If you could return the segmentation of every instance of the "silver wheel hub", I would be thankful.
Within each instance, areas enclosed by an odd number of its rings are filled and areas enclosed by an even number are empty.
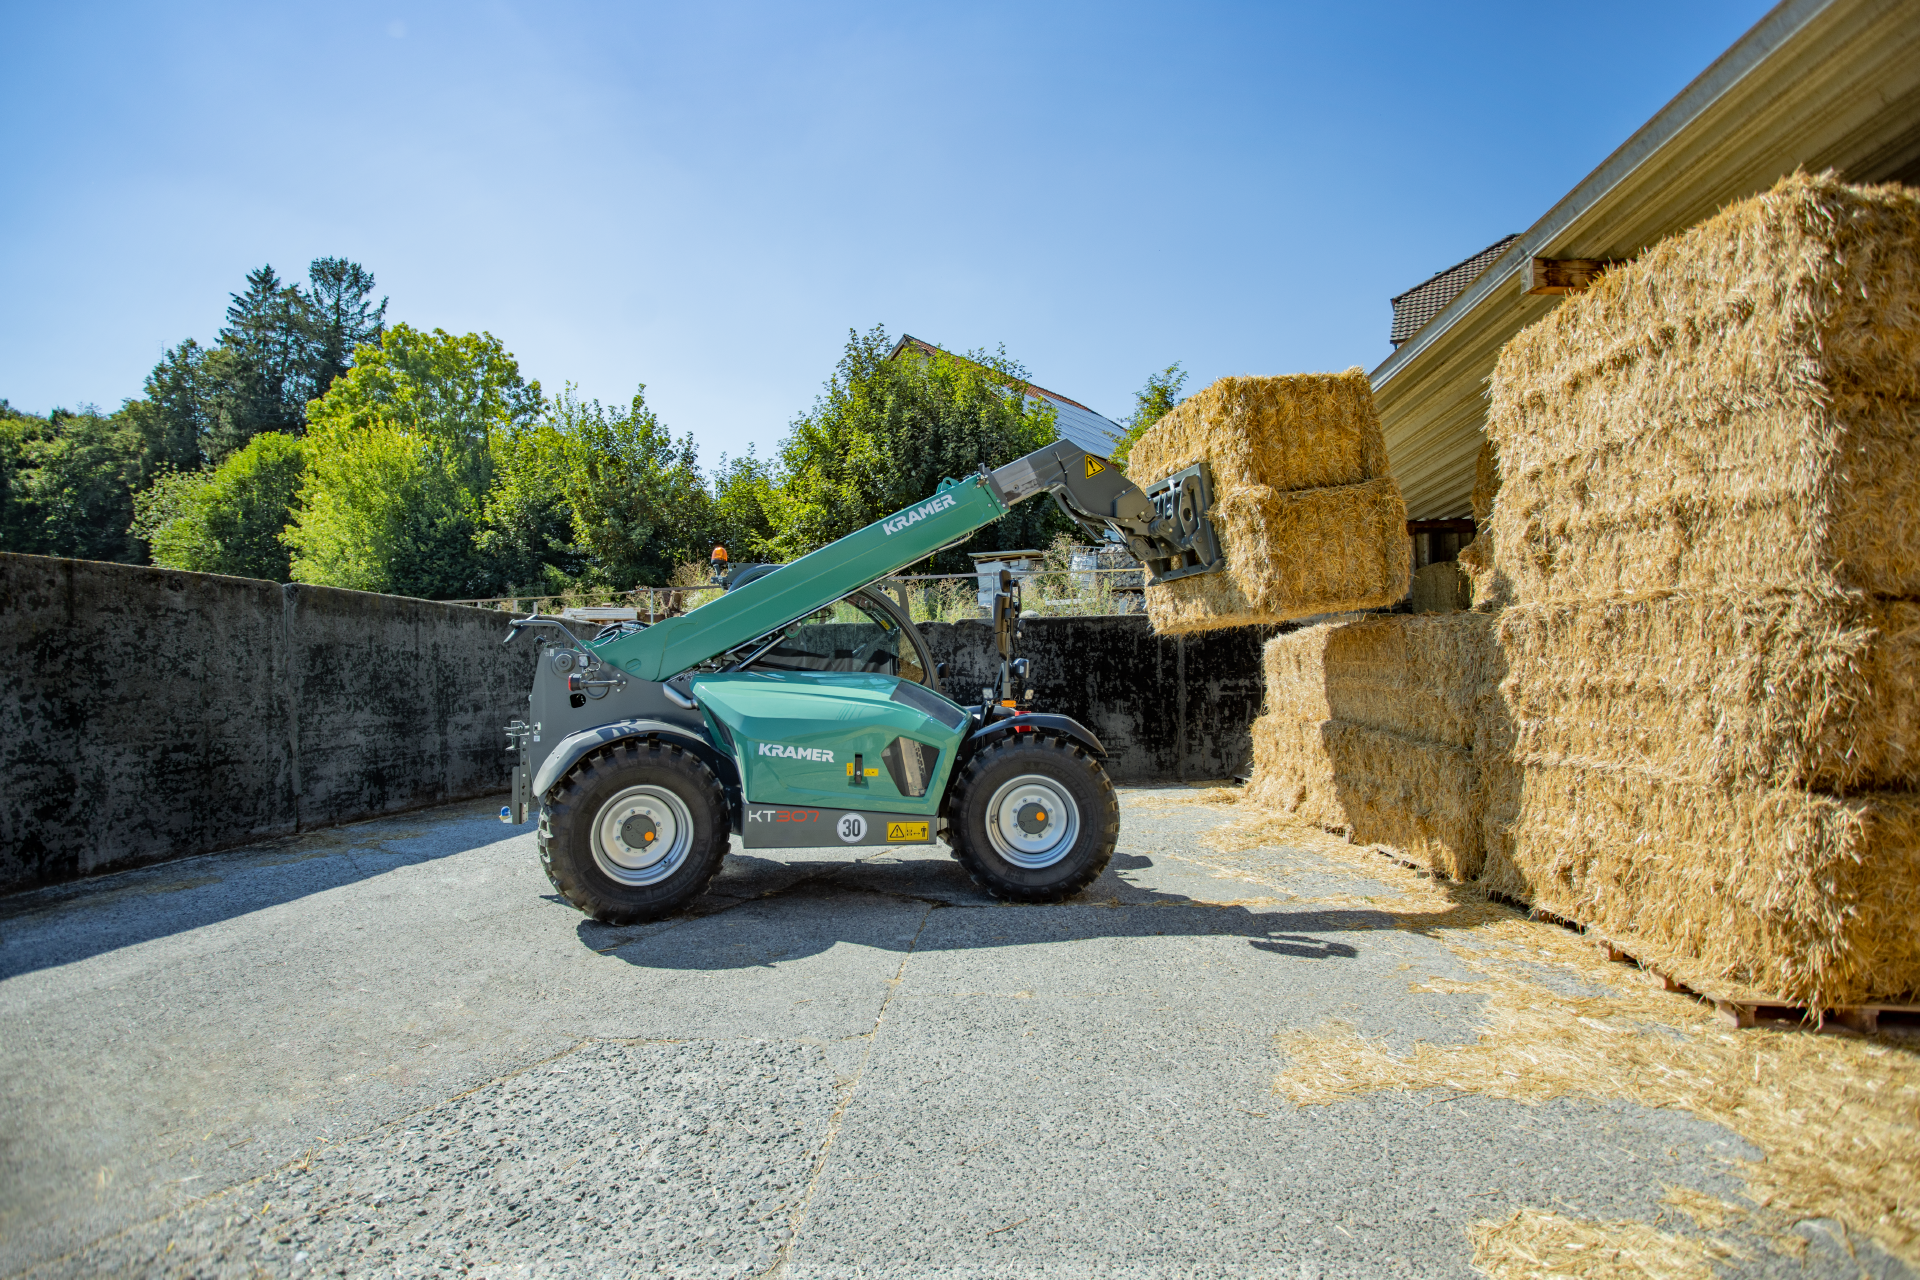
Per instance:
[[[1011,864],[1026,869],[1041,869],[1057,863],[1071,851],[1079,835],[1080,815],[1073,798],[1059,782],[1040,775],[1022,775],[996,788],[987,806],[986,823],[988,838],[996,853]]]
[[[593,855],[598,868],[611,879],[629,886],[648,886],[668,879],[686,862],[693,843],[694,823],[686,803],[672,791],[660,786],[640,785],[623,789],[602,806],[592,828]]]

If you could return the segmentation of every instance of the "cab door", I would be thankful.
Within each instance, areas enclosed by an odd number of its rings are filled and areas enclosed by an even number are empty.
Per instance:
[[[940,686],[926,642],[901,608],[879,591],[863,589],[786,626],[779,642],[761,654],[745,669],[764,671],[829,671],[894,675],[938,690]]]

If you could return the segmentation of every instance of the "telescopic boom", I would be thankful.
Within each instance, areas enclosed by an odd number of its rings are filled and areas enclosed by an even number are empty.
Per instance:
[[[1203,463],[1141,489],[1109,461],[1062,440],[994,470],[943,482],[930,498],[876,522],[684,614],[594,646],[600,659],[642,680],[661,681],[772,632],[966,538],[1029,498],[1050,491],[1065,513],[1095,540],[1118,540],[1146,565],[1156,582],[1217,570],[1225,564],[1207,513],[1211,503],[1210,481]]]

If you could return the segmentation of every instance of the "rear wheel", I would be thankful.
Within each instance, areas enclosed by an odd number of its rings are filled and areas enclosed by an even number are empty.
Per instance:
[[[729,844],[725,799],[720,784],[705,763],[676,746],[628,738],[593,753],[577,764],[543,797],[538,838],[543,865],[556,888],[580,910],[606,924],[628,924],[674,914],[703,891],[719,867]]]
[[[971,758],[956,785],[948,824],[955,854],[977,884],[997,898],[1026,902],[1059,902],[1086,887],[1104,870],[1114,851],[1119,828],[1117,800],[1101,765],[1083,749],[1066,741],[1023,734],[1000,739]]]

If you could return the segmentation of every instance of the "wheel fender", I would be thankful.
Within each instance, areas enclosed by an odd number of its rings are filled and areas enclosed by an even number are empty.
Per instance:
[[[620,740],[634,738],[657,738],[660,742],[679,745],[701,758],[726,785],[730,780],[737,785],[737,770],[731,758],[703,737],[678,726],[655,720],[635,719],[614,722],[570,734],[556,744],[534,777],[531,795],[543,797],[579,760],[595,749]]]
[[[1098,759],[1107,759],[1107,753],[1096,735],[1071,717],[1050,713],[1019,713],[1013,716],[991,722],[967,739],[967,749],[969,754],[1013,733],[1024,730],[1068,738],[1085,748]]]

